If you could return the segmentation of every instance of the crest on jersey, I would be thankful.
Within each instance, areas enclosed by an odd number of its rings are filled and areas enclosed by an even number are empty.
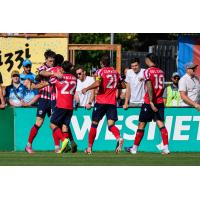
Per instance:
[[[41,110],[39,110],[39,114],[42,115],[43,113],[43,111]]]

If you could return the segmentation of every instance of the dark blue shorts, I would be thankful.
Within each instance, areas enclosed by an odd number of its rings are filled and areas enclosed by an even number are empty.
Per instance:
[[[60,127],[64,124],[68,126],[69,127],[71,121],[72,113],[73,115],[73,110],[66,109],[60,108],[55,107],[52,114],[50,121],[52,123]]]
[[[44,119],[47,113],[48,117],[52,116],[51,115],[51,100],[40,98],[38,102],[37,111],[37,117],[40,117]]]
[[[94,121],[99,122],[104,116],[105,114],[107,118],[107,120],[111,120],[116,121],[118,120],[117,109],[115,105],[109,104],[101,104],[95,103],[92,114],[92,121]]]
[[[141,109],[139,119],[140,122],[151,122],[152,120],[156,121],[159,120],[164,122],[164,105],[163,103],[159,104],[155,104],[156,108],[157,106],[158,111],[156,112],[154,112],[151,108],[150,104],[147,104],[143,103]]]

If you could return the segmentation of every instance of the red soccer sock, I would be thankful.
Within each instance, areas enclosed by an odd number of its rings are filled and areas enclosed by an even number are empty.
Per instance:
[[[134,145],[139,146],[140,143],[142,139],[144,134],[144,130],[140,129],[138,129],[136,133],[135,142],[134,140]]]
[[[162,127],[161,129],[160,127],[161,137],[162,135],[162,140],[164,145],[168,145],[168,132],[166,128],[167,127]]]
[[[53,132],[52,136],[53,134],[54,144],[55,146],[59,146],[60,145],[59,138],[56,133],[57,132]]]
[[[55,129],[54,127],[53,134],[57,135],[58,138],[62,141],[64,141],[65,137],[64,137],[62,132],[60,128],[58,127],[56,127]]]
[[[31,129],[30,134],[28,140],[28,141],[31,145],[34,139],[37,134],[40,127],[39,127],[36,125],[34,125]]]
[[[74,141],[71,131],[70,127],[69,129],[68,127],[68,132],[63,132],[64,137],[70,139],[70,141]]]
[[[120,138],[120,133],[118,128],[114,125],[108,127],[109,131],[111,131],[117,140]]]
[[[89,138],[89,147],[93,148],[92,147],[96,136],[97,130],[97,125],[92,124],[91,129],[90,127]]]

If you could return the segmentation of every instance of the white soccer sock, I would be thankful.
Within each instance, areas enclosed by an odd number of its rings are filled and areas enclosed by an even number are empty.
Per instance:
[[[55,149],[59,149],[59,146],[57,145],[55,145]]]
[[[29,147],[33,146],[32,145],[32,144],[28,142],[27,145]]]
[[[133,147],[133,150],[137,151],[138,147],[137,145],[133,145],[132,149]]]
[[[163,148],[164,150],[168,150],[168,145],[164,145]]]

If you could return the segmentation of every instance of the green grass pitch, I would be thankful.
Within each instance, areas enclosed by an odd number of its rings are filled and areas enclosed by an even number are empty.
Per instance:
[[[56,154],[53,152],[37,152],[34,154],[28,154],[25,152],[0,152],[0,166],[200,166],[200,153],[172,153],[168,155],[162,155],[158,153],[152,153],[138,152],[138,154],[134,155],[123,152],[116,154],[113,152],[95,152],[91,155],[87,155],[82,152],[78,152],[74,154],[70,153],[60,154]]]

